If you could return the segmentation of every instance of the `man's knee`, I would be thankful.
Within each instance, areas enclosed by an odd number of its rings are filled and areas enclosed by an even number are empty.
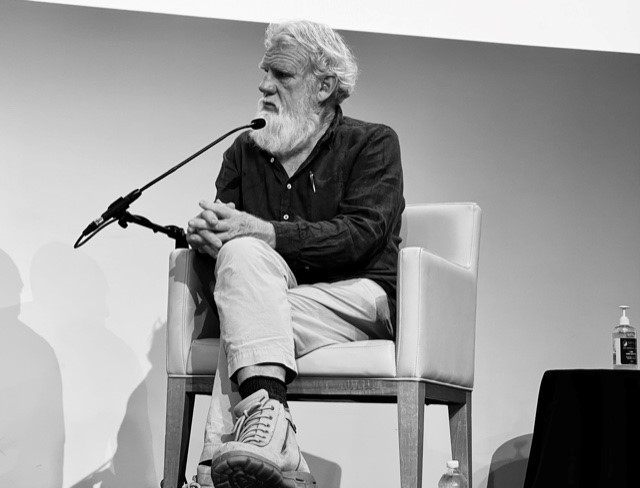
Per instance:
[[[244,283],[249,282],[256,284],[260,282],[267,286],[272,286],[280,289],[283,279],[285,287],[289,288],[297,284],[294,275],[284,260],[276,251],[263,241],[253,237],[241,237],[229,241],[223,245],[218,256],[215,270],[216,280],[239,280]],[[225,281],[225,285],[230,283]]]
[[[246,273],[253,277],[255,273],[268,273],[273,271],[279,261],[279,257],[275,251],[265,242],[253,237],[239,237],[226,242],[221,248],[217,259],[215,271],[217,276],[224,270],[229,270],[235,275]]]
[[[238,237],[226,242],[220,249],[217,259],[223,261],[240,257],[243,259],[249,259],[253,256],[259,255],[265,252],[264,246],[268,246],[262,241],[253,237]]]

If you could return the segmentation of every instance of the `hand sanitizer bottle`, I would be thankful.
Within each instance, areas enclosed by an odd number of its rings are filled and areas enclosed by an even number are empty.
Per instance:
[[[622,309],[622,315],[620,318],[619,325],[614,328],[613,333],[613,368],[625,370],[638,370],[637,353],[637,343],[636,330],[631,325],[626,313],[629,308],[628,306],[621,306],[618,308]]]

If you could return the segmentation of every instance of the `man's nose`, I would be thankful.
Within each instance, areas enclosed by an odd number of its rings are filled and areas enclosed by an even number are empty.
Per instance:
[[[264,76],[258,88],[260,92],[264,95],[269,95],[275,93],[275,85],[273,81],[273,78],[271,74],[267,72]]]

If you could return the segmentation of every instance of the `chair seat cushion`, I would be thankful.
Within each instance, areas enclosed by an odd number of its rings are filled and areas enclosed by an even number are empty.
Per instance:
[[[195,339],[191,344],[191,348],[187,363],[187,374],[215,374],[217,367],[218,358],[220,349],[220,340],[217,338]]]
[[[297,359],[297,363],[300,376],[336,376],[359,377],[396,377],[395,344],[392,340],[368,340],[336,344],[319,348],[308,354]]]
[[[392,340],[368,340],[336,344],[319,348],[304,356],[297,359],[299,376],[396,377],[395,344]],[[215,374],[220,345],[219,339],[208,338],[193,340],[187,367],[187,374]]]

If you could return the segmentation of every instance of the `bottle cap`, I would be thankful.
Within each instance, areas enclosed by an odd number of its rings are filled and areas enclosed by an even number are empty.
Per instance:
[[[454,469],[458,469],[459,467],[459,462],[456,460],[451,460],[446,463],[447,467],[447,468]]]
[[[621,315],[620,320],[619,324],[621,325],[625,325],[629,326],[630,324],[629,318],[626,315],[626,311],[631,307],[624,305],[618,307],[622,310],[622,317]]]

